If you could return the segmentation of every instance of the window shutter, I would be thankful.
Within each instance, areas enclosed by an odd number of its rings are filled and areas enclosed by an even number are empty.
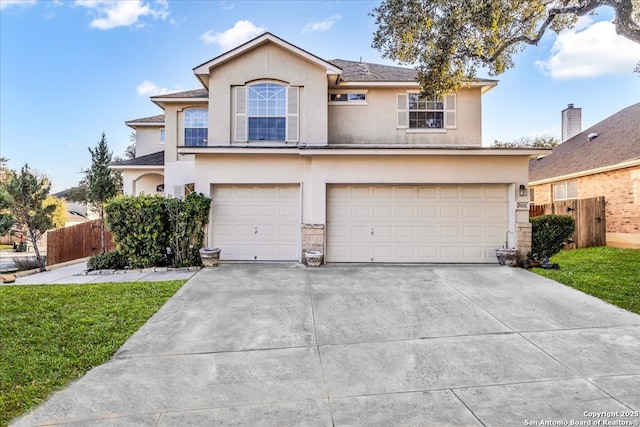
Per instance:
[[[405,92],[404,94],[397,94],[397,128],[408,128],[409,126],[408,98],[408,96]]]
[[[286,142],[299,142],[299,87],[289,87],[287,91],[287,127]]]
[[[445,96],[445,127],[448,129],[454,129],[457,127],[456,118],[456,94],[449,94]]]
[[[174,185],[174,198],[182,200],[184,197],[184,186],[182,185]]]
[[[236,87],[236,95],[235,100],[236,104],[235,113],[235,141],[241,142],[245,142],[248,140],[247,135],[247,88],[243,86],[238,86],[240,87]]]

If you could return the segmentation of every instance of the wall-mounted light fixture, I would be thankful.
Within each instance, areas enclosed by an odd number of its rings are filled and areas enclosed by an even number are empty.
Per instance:
[[[519,195],[522,196],[526,196],[526,189],[525,185],[521,184],[519,187]]]

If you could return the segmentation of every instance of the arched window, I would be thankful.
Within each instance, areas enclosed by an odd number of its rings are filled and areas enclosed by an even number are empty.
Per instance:
[[[184,111],[184,121],[185,135],[184,142],[185,146],[207,146],[208,136],[208,110],[205,108],[191,108]]]
[[[248,86],[248,139],[252,141],[286,141],[287,97],[286,87],[280,84],[268,83],[263,83]]]
[[[251,142],[262,141],[291,143],[299,141],[299,87],[282,85],[277,83],[258,83],[245,86],[236,86],[235,91],[235,123],[234,142]]]

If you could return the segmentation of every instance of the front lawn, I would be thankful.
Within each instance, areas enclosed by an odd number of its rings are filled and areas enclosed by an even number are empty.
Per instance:
[[[594,296],[625,309],[640,314],[640,249],[619,249],[607,247],[597,247],[560,252],[560,253],[551,258],[551,262],[559,264],[560,270],[546,270],[535,267],[532,271]]]
[[[51,393],[83,375],[91,369],[109,360],[117,349],[155,313],[186,281],[112,283],[73,285],[15,286],[0,286],[0,426],[5,426],[14,418],[44,401]]]

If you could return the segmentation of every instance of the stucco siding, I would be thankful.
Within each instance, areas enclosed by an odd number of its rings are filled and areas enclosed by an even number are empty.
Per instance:
[[[269,155],[252,155],[248,153],[242,155],[232,154],[200,154],[195,165],[196,190],[208,195],[212,184],[301,184],[302,224],[326,224],[326,193],[327,185],[339,183],[358,184],[506,184],[509,189],[509,229],[515,234],[517,223],[528,222],[528,210],[518,211],[514,208],[516,200],[515,187],[527,180],[526,157],[519,158],[499,156],[358,156],[329,156]],[[509,237],[512,241],[515,246],[515,237]],[[504,240],[495,243],[500,247]]]
[[[399,129],[397,125],[397,95],[416,88],[407,86],[406,88],[380,88],[372,87],[367,89],[367,105],[338,104],[334,103],[328,106],[329,116],[329,144],[412,144],[481,146],[481,93],[479,88],[462,89],[456,93],[456,117],[457,125],[455,129],[429,130],[422,131],[403,129]]]
[[[164,184],[164,179],[163,175],[155,173],[149,173],[141,176],[134,181],[134,194],[137,195],[145,194],[152,195],[158,194],[157,190],[157,186]]]
[[[233,143],[233,114],[235,102],[234,88],[257,82],[278,82],[289,86],[300,87],[299,109],[300,125],[300,142],[309,145],[323,145],[327,143],[327,100],[328,87],[326,70],[272,43],[266,43],[246,53],[239,59],[235,59],[222,64],[213,69],[209,78],[209,145],[227,146]]]
[[[162,126],[138,126],[135,133],[136,137],[135,147],[136,145],[136,157],[138,157],[150,154],[155,153],[164,149],[164,144],[160,142],[160,129],[165,128]]]

